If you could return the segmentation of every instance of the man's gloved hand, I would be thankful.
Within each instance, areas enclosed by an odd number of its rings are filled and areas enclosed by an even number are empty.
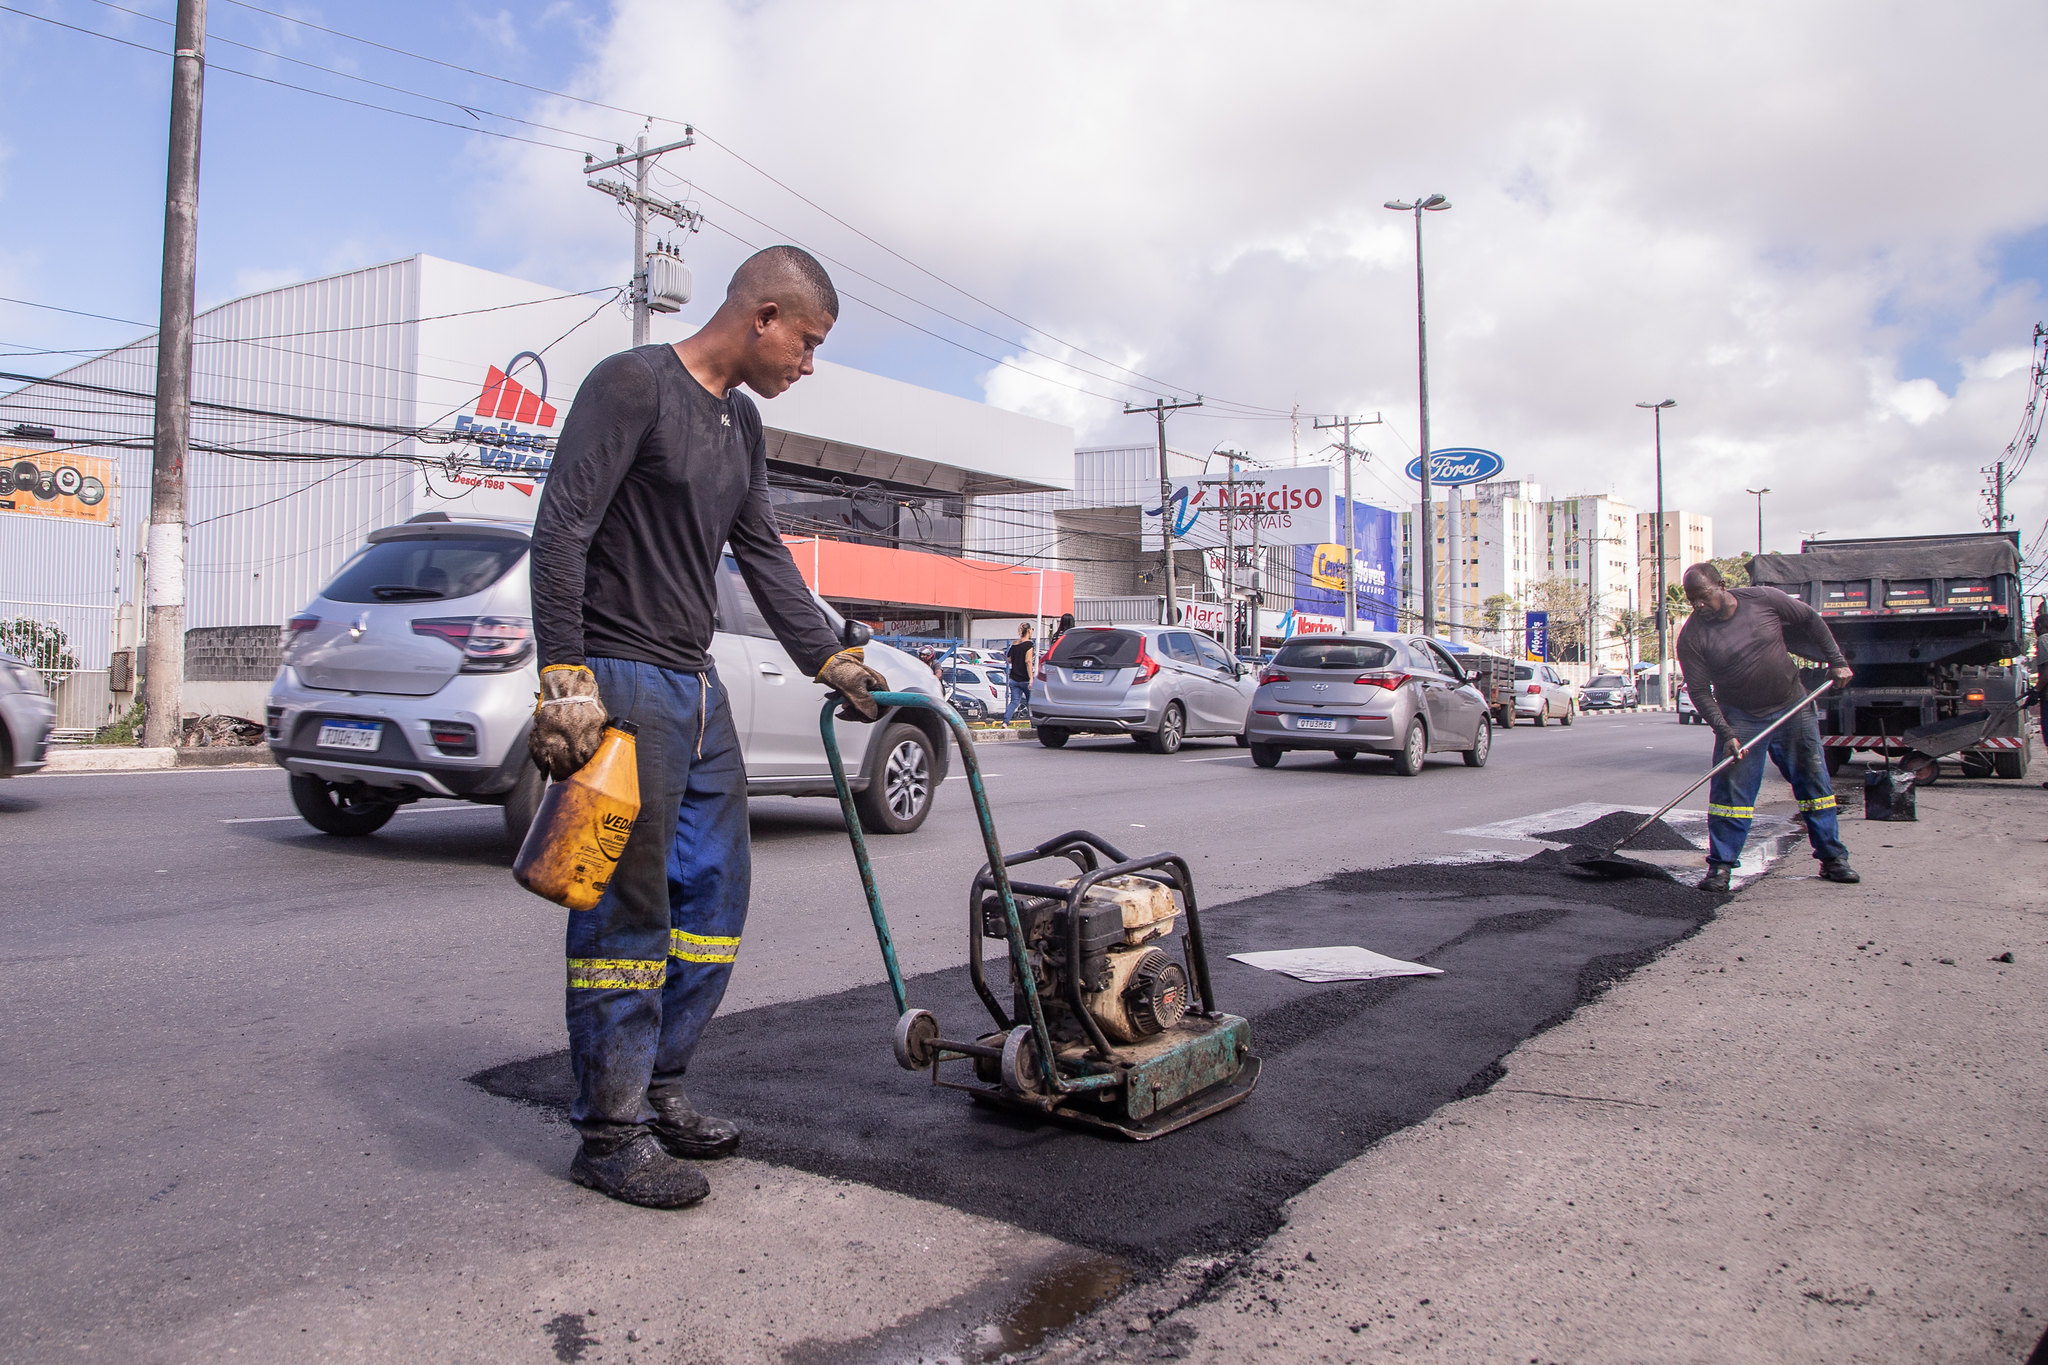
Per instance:
[[[550,665],[539,674],[542,690],[529,734],[529,751],[534,760],[556,781],[565,780],[590,761],[599,745],[608,717],[600,698],[594,674],[584,665]]]
[[[842,695],[846,703],[837,714],[841,719],[871,722],[879,718],[879,708],[870,695],[871,690],[888,688],[888,682],[884,676],[864,663],[862,648],[857,647],[842,650],[828,659],[816,676],[816,680]]]
[[[1717,741],[1717,751],[1720,758],[1724,759],[1736,756],[1742,747],[1740,738],[1732,729],[1716,731]]]

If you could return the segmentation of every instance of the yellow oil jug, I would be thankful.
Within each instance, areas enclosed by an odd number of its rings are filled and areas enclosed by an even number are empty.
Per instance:
[[[512,868],[520,885],[573,911],[588,911],[599,903],[624,848],[640,807],[635,730],[633,723],[620,720],[608,726],[591,761],[567,779],[548,786]]]

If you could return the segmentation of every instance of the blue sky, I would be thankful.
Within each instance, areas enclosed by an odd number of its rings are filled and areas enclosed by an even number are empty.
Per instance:
[[[1277,0],[1250,26],[1240,5],[1194,0],[1171,11],[1057,0],[1031,5],[819,4],[812,0],[568,0],[490,5],[267,0],[271,7],[460,65],[698,123],[718,140],[668,158],[661,188],[701,203],[712,226],[685,244],[706,302],[751,241],[796,240],[826,255],[849,303],[826,357],[1069,423],[1082,443],[1142,442],[1150,427],[1120,411],[1161,388],[1211,397],[1171,428],[1178,448],[1234,447],[1274,461],[1316,455],[1316,413],[1384,412],[1370,488],[1394,499],[1416,437],[1412,237],[1382,200],[1443,190],[1455,208],[1430,220],[1432,427],[1439,443],[1489,447],[1554,493],[1648,498],[1648,433],[1636,400],[1676,397],[1664,432],[1672,500],[1717,517],[1731,546],[1754,515],[1742,487],[1772,485],[1772,524],[1888,534],[1975,526],[1977,467],[1998,457],[2027,399],[2027,339],[2048,312],[2048,186],[2035,174],[2037,53],[2048,48],[2048,11],[2026,0],[1937,9],[1821,0],[1636,11],[1626,30],[1595,0],[1440,7]],[[583,186],[576,153],[483,138],[228,75],[230,67],[463,122],[462,110],[363,87],[228,46],[233,39],[449,101],[569,129],[536,139],[593,148],[635,134],[639,120],[436,68],[212,0],[199,263],[202,301],[423,251],[577,290],[621,281],[629,236],[615,206]],[[0,12],[0,294],[148,321],[156,310],[168,60]],[[0,351],[99,347],[128,339],[133,328],[0,304]],[[14,6],[162,50],[169,29],[91,0],[8,0]],[[2013,492],[2030,539],[2048,518],[2048,463]],[[827,216],[826,209],[977,296],[966,299]],[[957,341],[937,341],[880,314],[877,304]],[[63,358],[15,355],[7,367],[42,372]],[[119,0],[167,19],[171,0]],[[657,336],[701,321],[701,301]]]

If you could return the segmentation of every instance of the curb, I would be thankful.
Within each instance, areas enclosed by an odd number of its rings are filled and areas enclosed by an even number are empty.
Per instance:
[[[1031,728],[1018,729],[1005,727],[994,727],[987,729],[975,729],[971,731],[977,744],[992,743],[1017,742],[1036,739],[1037,735],[1035,729]]]
[[[227,746],[188,748],[113,747],[51,748],[42,772],[48,774],[119,773],[195,768],[273,767],[267,746]]]

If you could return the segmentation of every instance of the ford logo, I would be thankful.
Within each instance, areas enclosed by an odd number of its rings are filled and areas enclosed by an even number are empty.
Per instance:
[[[1430,459],[1430,477],[1432,484],[1453,486],[1475,484],[1497,476],[1504,469],[1504,461],[1497,453],[1477,448],[1448,447],[1432,451]],[[1407,478],[1420,482],[1421,477],[1421,462],[1419,457],[1410,461],[1406,469]]]

